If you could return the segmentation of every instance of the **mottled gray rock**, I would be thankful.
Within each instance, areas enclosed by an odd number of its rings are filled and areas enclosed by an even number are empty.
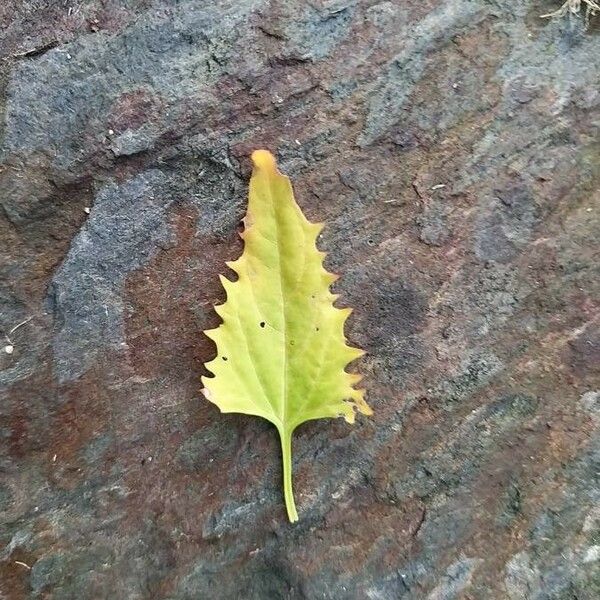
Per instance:
[[[172,192],[167,188],[164,176],[158,170],[141,174],[120,187],[111,186],[98,194],[87,221],[72,242],[68,257],[57,271],[52,281],[54,310],[58,321],[58,330],[54,340],[54,362],[57,379],[62,382],[79,377],[97,360],[97,353],[103,347],[108,347],[111,352],[119,352],[125,344],[123,325],[122,285],[127,274],[145,264],[161,245],[168,245],[169,238],[165,223],[165,215],[173,201]],[[98,306],[103,306],[105,311],[99,311]]]
[[[510,1],[222,0],[206,3],[189,0],[19,0],[0,7],[0,331],[0,597],[13,599],[156,599],[505,600],[595,600],[600,596],[599,367],[600,83],[598,22],[541,19],[559,0]],[[336,421],[306,423],[294,437],[295,492],[301,520],[292,528],[284,518],[277,437],[269,423],[239,415],[221,415],[200,393],[200,377],[215,348],[200,332],[219,323],[212,307],[224,298],[217,276],[242,249],[237,230],[244,211],[250,152],[257,147],[270,148],[293,179],[298,201],[309,217],[327,224],[319,241],[329,269],[344,275],[335,286],[341,302],[354,307],[347,337],[368,352],[358,365],[375,415],[352,426]]]

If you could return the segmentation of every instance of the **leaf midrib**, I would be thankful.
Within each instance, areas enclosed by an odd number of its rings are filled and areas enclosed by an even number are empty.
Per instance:
[[[288,392],[287,388],[288,382],[288,325],[286,308],[285,304],[284,281],[281,266],[281,247],[280,226],[278,217],[278,213],[275,206],[274,196],[271,182],[268,187],[270,204],[276,233],[276,245],[277,269],[279,280],[279,287],[283,325],[282,331],[283,341],[283,359],[282,398],[282,413],[281,423],[283,428],[286,429],[287,413],[287,402]]]

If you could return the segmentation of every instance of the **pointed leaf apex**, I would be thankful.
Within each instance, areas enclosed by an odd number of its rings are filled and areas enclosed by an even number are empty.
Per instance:
[[[262,170],[270,172],[277,172],[277,164],[274,156],[267,150],[260,149],[254,151],[251,156],[254,168],[257,170]]]

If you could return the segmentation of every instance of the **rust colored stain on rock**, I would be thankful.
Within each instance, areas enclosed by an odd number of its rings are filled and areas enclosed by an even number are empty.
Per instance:
[[[173,246],[166,248],[146,267],[130,275],[128,279],[126,295],[128,307],[128,317],[125,325],[127,345],[132,366],[139,377],[166,376],[185,373],[197,377],[198,386],[200,374],[204,374],[203,363],[209,360],[214,351],[213,343],[200,332],[205,329],[218,324],[218,319],[211,306],[224,301],[224,293],[216,275],[225,269],[224,262],[232,259],[242,250],[234,230],[225,241],[196,236],[197,214],[194,208],[175,209],[172,219],[174,234]]]
[[[111,108],[112,117],[110,122],[114,132],[122,132],[128,129],[137,129],[144,124],[155,121],[161,108],[161,101],[146,89],[141,88],[123,94],[116,100]]]

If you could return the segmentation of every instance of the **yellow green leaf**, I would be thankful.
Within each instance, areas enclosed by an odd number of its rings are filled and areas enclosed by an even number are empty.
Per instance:
[[[317,250],[316,241],[323,226],[308,221],[295,201],[290,181],[278,171],[274,157],[267,150],[258,150],[252,153],[253,169],[250,186],[248,207],[241,236],[244,242],[244,253],[236,260],[227,264],[238,275],[235,282],[221,275],[221,281],[227,295],[225,303],[214,308],[223,321],[219,327],[204,333],[216,343],[218,355],[205,365],[214,377],[202,377],[205,396],[225,413],[235,412],[258,416],[273,422],[279,433],[282,447],[285,503],[290,521],[296,521],[297,517],[292,488],[291,440],[294,428],[308,420],[343,416],[348,422],[353,422],[355,409],[364,414],[372,414],[364,398],[364,390],[354,388],[361,376],[345,370],[349,363],[362,355],[363,351],[347,345],[344,333],[344,324],[352,309],[334,307],[336,297],[328,288],[338,278],[323,268],[324,253]]]

